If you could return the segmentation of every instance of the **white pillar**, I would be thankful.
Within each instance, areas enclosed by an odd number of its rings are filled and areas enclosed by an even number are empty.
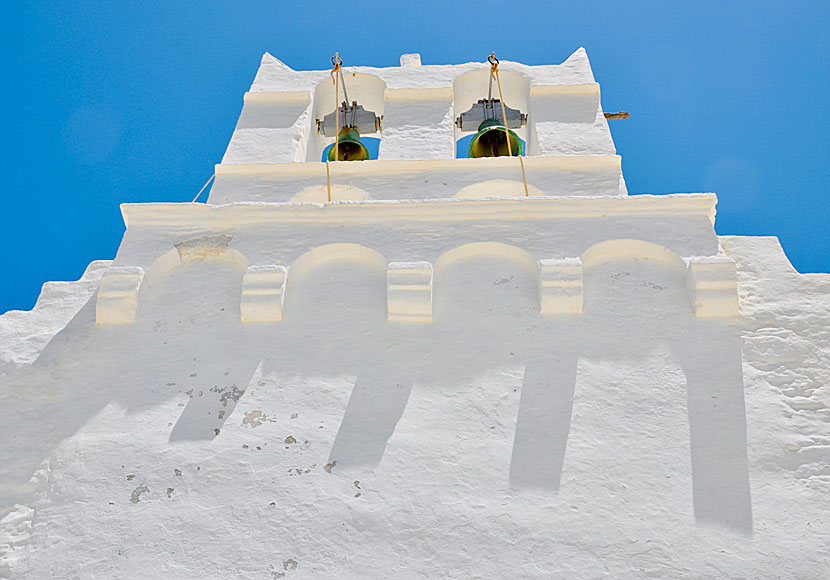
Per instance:
[[[255,265],[247,268],[243,278],[240,308],[241,312],[241,319],[242,323],[259,322],[276,322],[282,320],[284,293],[287,276],[286,267],[278,265]]]
[[[432,301],[433,269],[430,262],[393,262],[388,265],[387,276],[387,292],[388,320],[393,321],[424,322],[433,322]]]
[[[739,315],[737,290],[736,267],[734,261],[728,258],[720,256],[693,258],[689,261],[687,275],[687,285],[691,304],[696,317],[734,317]]]
[[[138,295],[145,274],[141,267],[110,267],[104,273],[100,282],[96,302],[96,324],[100,326],[114,324],[128,324],[134,322],[138,305]]]
[[[540,276],[539,280],[540,310],[541,314],[581,314],[583,305],[583,272],[581,258],[565,258],[563,259],[544,259],[539,262]]]

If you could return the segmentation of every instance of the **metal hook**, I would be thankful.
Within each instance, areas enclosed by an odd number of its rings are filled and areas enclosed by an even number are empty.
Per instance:
[[[334,56],[331,57],[330,61],[333,66],[333,70],[329,73],[334,84],[336,85],[336,81],[335,74],[339,72],[342,64],[342,60],[339,55],[337,51]]]
[[[491,66],[488,91],[488,100],[492,106],[492,89],[494,73],[497,71],[499,64],[499,60],[495,57],[495,53],[491,51],[491,55],[487,59]]]

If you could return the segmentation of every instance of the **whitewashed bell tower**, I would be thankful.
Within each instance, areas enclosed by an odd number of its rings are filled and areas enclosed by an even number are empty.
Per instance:
[[[0,316],[2,421],[6,442],[1,470],[0,572],[14,578],[442,578],[759,577],[819,577],[830,570],[821,548],[830,538],[827,436],[830,280],[795,274],[773,238],[717,237],[714,228],[716,197],[712,193],[629,196],[586,52],[581,48],[560,65],[532,66],[495,60],[459,65],[422,65],[419,55],[403,55],[400,67],[371,68],[333,61],[334,70],[295,71],[266,53],[205,203],[123,204],[126,232],[114,261],[94,264],[81,281],[45,291],[34,311]]]

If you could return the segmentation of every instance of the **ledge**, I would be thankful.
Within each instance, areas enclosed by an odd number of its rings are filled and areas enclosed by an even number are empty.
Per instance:
[[[557,85],[533,85],[530,89],[530,94],[531,98],[562,96],[566,95],[570,96],[574,95],[599,97],[600,91],[600,87],[598,83],[591,83],[587,84]]]
[[[242,96],[245,103],[311,103],[311,91],[287,91],[285,92],[247,92]]]
[[[307,202],[258,203],[246,202],[223,205],[209,205],[194,203],[161,203],[121,204],[122,215],[127,228],[156,227],[216,230],[259,224],[281,223],[358,223],[404,221],[458,222],[463,221],[495,221],[596,218],[647,215],[704,215],[714,224],[717,197],[711,193],[692,194],[645,195],[610,197],[540,197],[414,200],[380,200],[342,201],[323,204]]]
[[[438,170],[448,170],[462,172],[468,172],[483,168],[513,168],[519,165],[518,158],[505,156],[488,158],[458,158],[415,160],[372,160],[356,162],[341,161],[329,163],[331,175],[354,176],[366,176],[417,173]],[[297,162],[293,163],[229,164],[216,164],[215,169],[216,177],[230,175],[251,175],[300,177],[307,176],[325,175],[326,164],[322,162]],[[603,169],[621,170],[621,156],[596,156],[584,155],[582,156],[527,156],[522,158],[526,169],[580,171]]]

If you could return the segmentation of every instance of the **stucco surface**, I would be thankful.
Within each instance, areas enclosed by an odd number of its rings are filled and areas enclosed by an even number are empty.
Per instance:
[[[460,577],[760,577],[807,578],[827,575],[828,501],[827,449],[829,278],[794,273],[774,239],[721,238],[725,253],[738,263],[742,318],[725,321],[695,319],[676,271],[633,257],[603,262],[586,271],[584,314],[543,318],[537,311],[532,276],[521,262],[486,257],[450,263],[435,290],[435,321],[429,326],[386,322],[384,271],[342,260],[308,270],[288,292],[284,321],[243,326],[238,309],[243,270],[208,256],[181,265],[153,286],[132,325],[94,327],[94,299],[28,365],[0,378],[5,447],[0,492],[7,514],[2,526],[5,574],[17,578],[195,578],[220,575],[238,578],[374,577],[427,578]]]

